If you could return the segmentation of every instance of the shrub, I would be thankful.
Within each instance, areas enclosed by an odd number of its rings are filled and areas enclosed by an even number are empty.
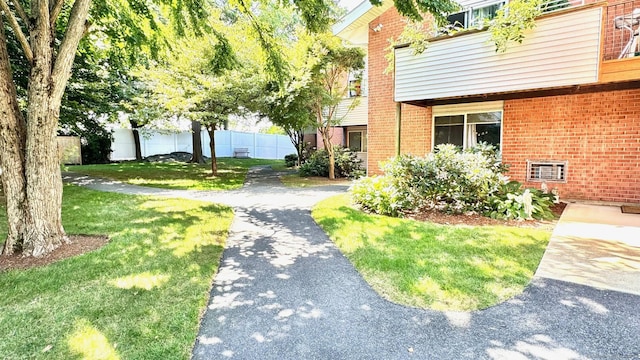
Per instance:
[[[339,146],[334,148],[335,163],[336,177],[351,178],[357,179],[365,175],[365,171],[362,167],[362,162],[360,158],[358,158],[357,153],[348,148]]]
[[[305,163],[300,166],[299,172],[300,176],[314,176],[327,177],[328,175],[329,164],[328,153],[323,149],[312,153]]]
[[[294,153],[295,154],[289,154],[284,157],[285,163],[287,167],[293,167],[297,165],[298,159],[298,155]]]
[[[524,220],[536,219],[540,220],[553,218],[551,207],[554,201],[555,195],[550,193],[545,193],[537,189],[523,189],[521,183],[515,181],[511,181],[503,186],[489,201],[489,207],[485,214],[493,218],[501,219]]]
[[[408,155],[398,157],[383,165],[383,172],[394,179],[394,185],[402,195],[405,201],[403,208],[407,211],[414,211],[433,208],[451,213],[458,213],[484,210],[483,206],[491,195],[495,193],[507,181],[503,173],[507,169],[500,161],[498,152],[492,146],[483,145],[462,152],[452,144],[436,146],[436,151],[423,158],[415,157]]]
[[[367,211],[383,215],[394,216],[399,216],[403,206],[403,202],[399,193],[394,185],[391,177],[387,176],[374,176],[361,179],[354,183],[349,190],[354,201]]]
[[[357,178],[364,175],[364,171],[361,166],[361,160],[358,158],[356,153],[347,148],[341,147],[334,147],[335,165],[335,173],[336,177],[353,178]],[[313,153],[300,168],[299,172],[300,176],[314,176],[327,177],[329,174],[329,157],[327,151],[322,149]]]
[[[423,158],[405,155],[394,158],[383,165],[384,176],[360,179],[350,189],[354,201],[367,211],[387,215],[397,216],[403,213],[428,209],[434,209],[451,213],[475,212],[499,219],[545,219],[554,217],[551,210],[555,195],[545,193],[536,189],[524,189],[520,183],[508,180],[503,174],[509,168],[501,163],[498,151],[490,145],[482,144],[462,152],[453,145],[438,145],[436,151]]]

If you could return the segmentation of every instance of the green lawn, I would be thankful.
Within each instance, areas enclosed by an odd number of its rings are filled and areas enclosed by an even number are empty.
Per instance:
[[[532,277],[540,261],[551,234],[549,230],[495,226],[474,227],[441,225],[375,215],[369,215],[351,207],[348,195],[341,195],[326,200],[316,205],[312,215],[374,289],[390,300],[404,305],[443,310],[473,310],[486,308],[521,293]]]
[[[93,191],[72,186],[65,186],[63,206],[63,222],[69,234],[107,234],[111,240],[106,246],[91,253],[65,260],[41,268],[0,272],[0,359],[188,359],[197,334],[200,313],[205,307],[213,276],[217,269],[232,216],[232,210],[226,207],[191,200],[131,196]],[[0,239],[6,235],[6,212],[0,208]]]
[[[285,169],[284,160],[218,158],[218,177],[211,176],[210,163],[204,165],[173,162],[164,163],[158,162],[128,162],[100,165],[66,166],[64,170],[99,177],[116,180],[138,185],[171,189],[214,190],[227,190],[239,188],[243,185],[248,169],[253,166],[262,165],[270,165],[276,170]]]

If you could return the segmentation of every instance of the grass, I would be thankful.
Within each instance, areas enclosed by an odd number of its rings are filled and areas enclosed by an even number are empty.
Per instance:
[[[211,282],[217,268],[232,217],[232,211],[226,207],[190,200],[131,196],[93,191],[65,185],[63,207],[63,223],[69,234],[107,234],[112,241],[99,250],[38,268],[0,272],[0,359],[188,359],[197,334],[200,312],[205,307]],[[6,210],[0,208],[0,238],[6,235]]]
[[[139,162],[127,162],[99,165],[68,166],[63,170],[88,175],[122,181],[127,183],[144,186],[173,189],[212,190],[229,190],[239,188],[243,185],[248,169],[253,166],[262,165],[270,165],[276,170],[285,169],[284,160],[218,158],[218,176],[211,177],[210,164],[196,164],[172,162],[163,163]]]
[[[372,287],[383,296],[394,302],[410,306],[443,310],[459,310],[466,311],[486,308],[506,300],[522,292],[532,277],[541,259],[551,234],[549,230],[495,226],[472,227],[468,226],[451,226],[366,214],[350,206],[348,195],[341,195],[323,201],[315,206],[312,215]]]
[[[331,180],[327,178],[323,177],[300,177],[297,173],[281,175],[280,179],[283,184],[288,187],[308,187],[321,186],[341,184],[342,185],[351,183],[348,179],[341,179]]]

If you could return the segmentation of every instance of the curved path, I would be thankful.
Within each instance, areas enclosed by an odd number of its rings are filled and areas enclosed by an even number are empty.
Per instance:
[[[311,218],[310,207],[320,199],[344,191],[344,187],[327,187],[311,189],[290,189],[282,186],[275,173],[267,167],[250,170],[245,186],[240,190],[225,192],[172,191],[146,188],[70,175],[64,176],[68,181],[102,190],[141,194],[191,198],[225,203],[234,207],[236,215],[200,330],[193,352],[193,359],[554,359],[640,359],[640,297],[620,292],[599,290],[593,288],[540,277],[536,277],[523,294],[498,306],[475,312],[440,312],[403,307],[386,301],[372,290]]]

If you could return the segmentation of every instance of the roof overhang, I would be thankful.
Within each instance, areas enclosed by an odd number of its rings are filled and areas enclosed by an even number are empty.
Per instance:
[[[363,35],[368,35],[369,27],[369,23],[389,9],[393,6],[393,1],[389,0],[383,0],[382,4],[378,6],[372,5],[369,0],[365,0],[357,6],[336,23],[332,27],[333,34],[345,40],[355,43],[362,43],[362,39]],[[367,36],[364,37],[366,43]]]

